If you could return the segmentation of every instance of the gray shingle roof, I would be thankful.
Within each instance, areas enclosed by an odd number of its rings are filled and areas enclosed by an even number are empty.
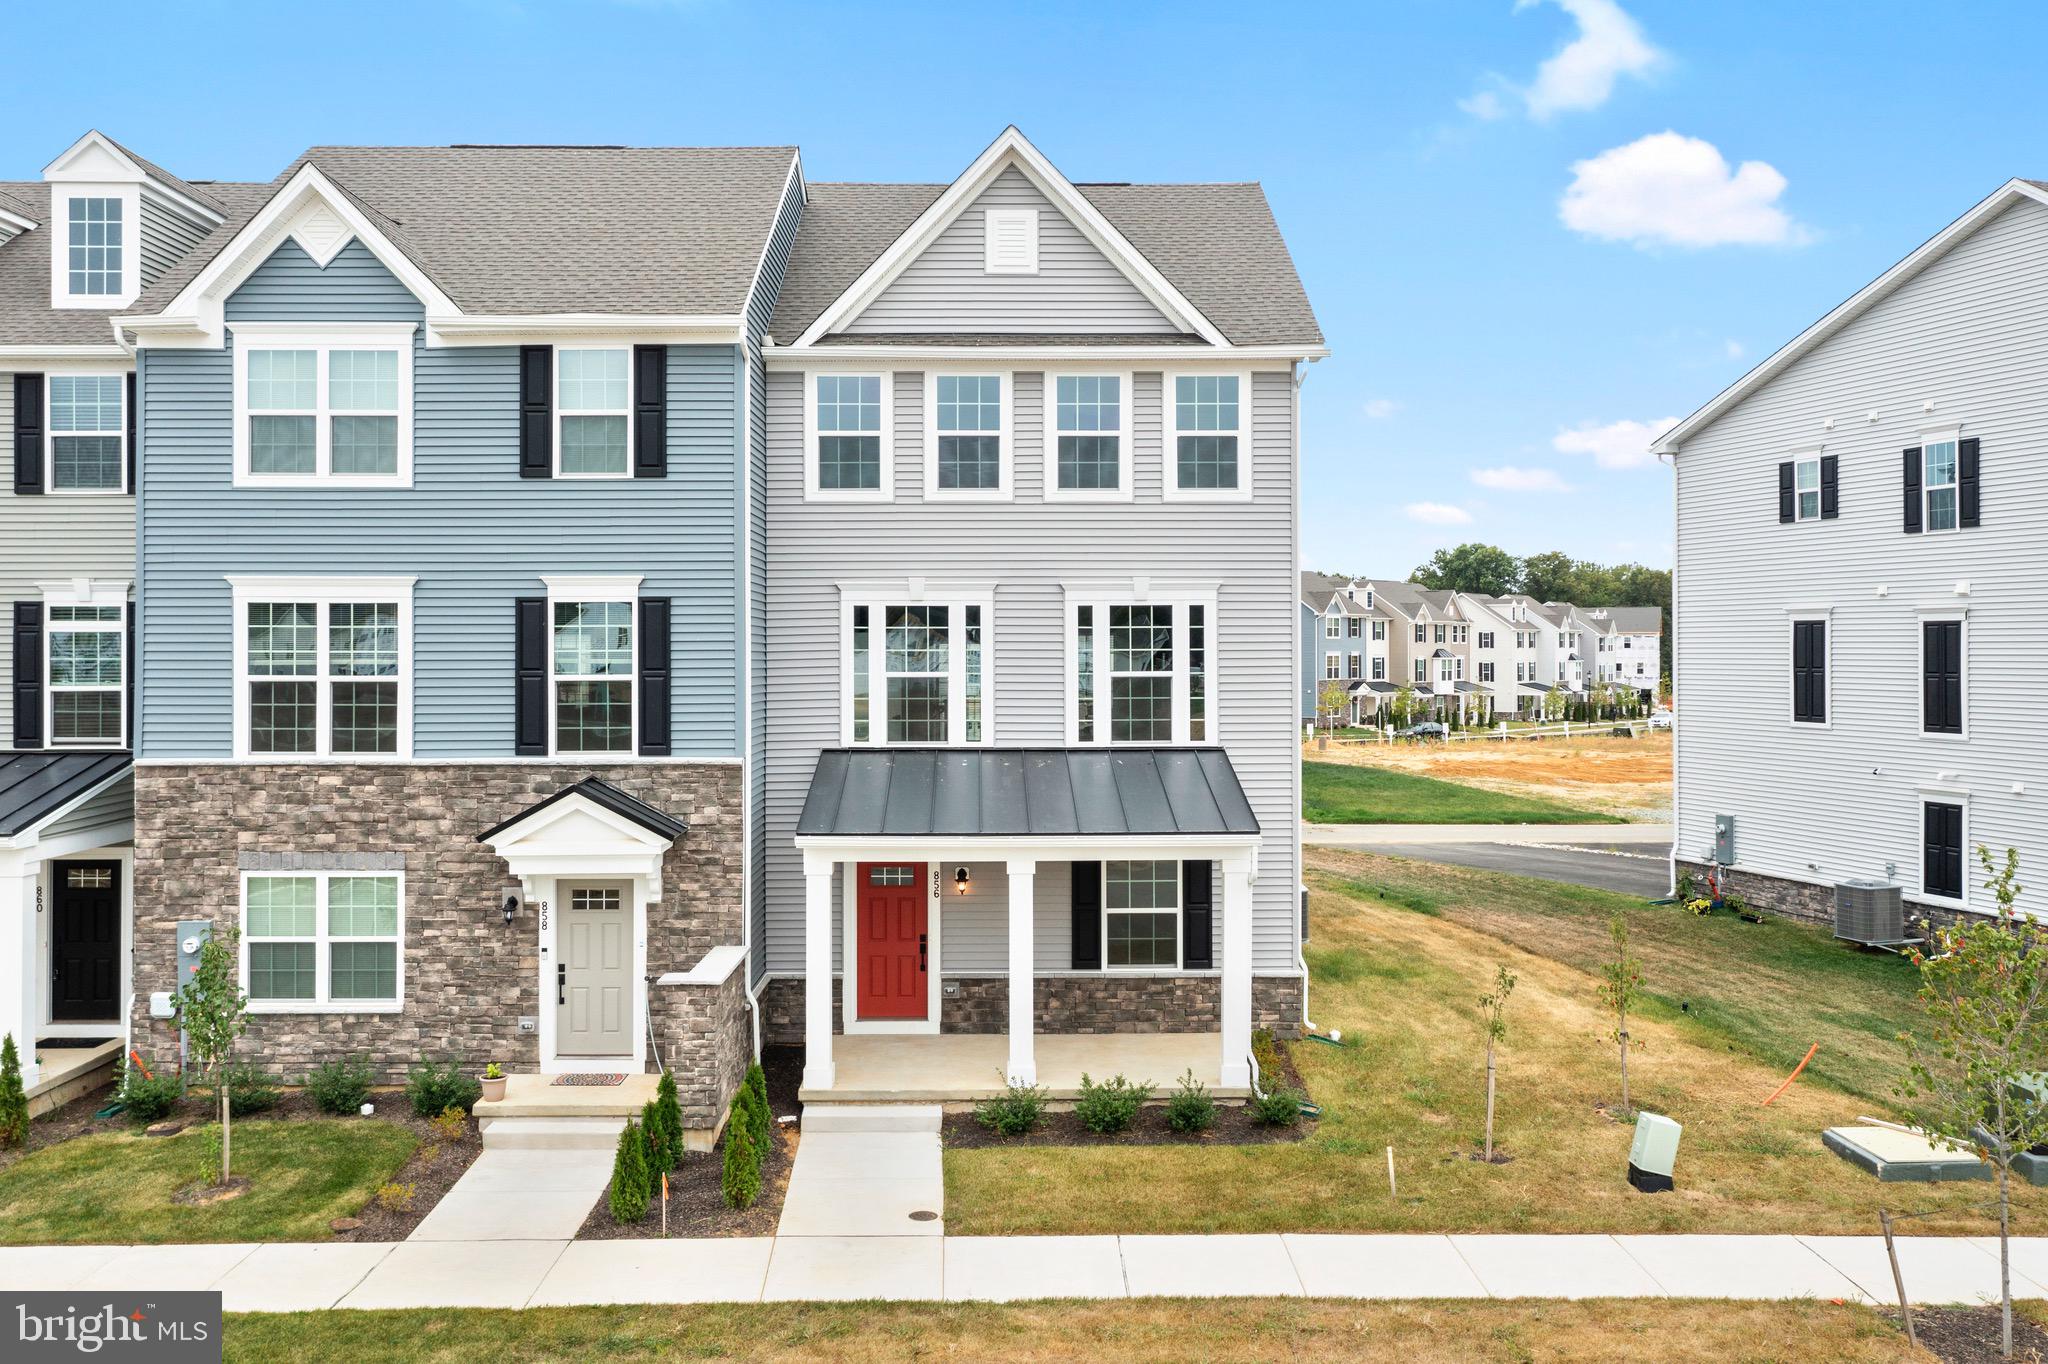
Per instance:
[[[799,837],[868,836],[992,838],[1035,836],[1146,836],[1256,834],[1260,829],[1226,754],[1218,748],[1168,749],[959,749],[827,750],[820,755],[796,830]]]
[[[9,837],[33,828],[72,802],[127,770],[133,763],[128,752],[94,752],[22,751],[0,755],[0,837]]]
[[[1603,607],[1615,630],[1624,633],[1638,633],[1661,632],[1663,620],[1662,608],[1653,606]]]
[[[1321,344],[1323,337],[1260,185],[1250,184],[1081,184],[1076,187],[1133,246],[1234,344]],[[770,330],[779,342],[790,344],[948,188],[944,185],[826,183],[809,184],[809,198]]]
[[[11,191],[0,187],[0,209],[33,220],[40,221],[36,205],[26,198],[22,197]]]
[[[145,174],[170,188],[223,215],[230,211],[230,201],[216,196],[213,184],[197,184],[184,180],[136,153],[128,147],[101,133],[100,135],[136,164]]]

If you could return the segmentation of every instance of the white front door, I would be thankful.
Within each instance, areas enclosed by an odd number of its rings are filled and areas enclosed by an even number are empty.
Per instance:
[[[630,1056],[633,1052],[633,963],[631,882],[563,883],[559,889],[560,926],[558,936],[556,1052],[563,1057]]]

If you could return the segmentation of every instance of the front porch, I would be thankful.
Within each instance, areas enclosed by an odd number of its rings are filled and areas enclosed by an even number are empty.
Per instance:
[[[867,1034],[835,1038],[834,1073],[830,1086],[801,1088],[798,1099],[805,1103],[972,1103],[1002,1092],[1009,1055],[1009,1038],[997,1034],[895,1035]],[[1083,1073],[1100,1082],[1120,1073],[1134,1083],[1152,1083],[1162,1098],[1188,1070],[1220,1100],[1248,1098],[1249,1087],[1222,1082],[1222,1039],[1218,1033],[1146,1033],[1142,1034],[1041,1034],[1035,1038],[1036,1080],[1054,1102],[1069,1102],[1078,1097]]]

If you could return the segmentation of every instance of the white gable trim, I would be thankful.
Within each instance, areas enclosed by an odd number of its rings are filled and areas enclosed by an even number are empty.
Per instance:
[[[502,830],[486,842],[507,863],[513,875],[524,879],[544,876],[639,877],[659,886],[662,858],[673,842],[579,793],[572,793]]]
[[[1004,170],[1014,166],[1173,323],[1218,347],[1227,347],[1229,342],[1012,124],[967,169],[838,299],[825,309],[794,344],[806,346],[843,327],[866,309]]]
[[[1682,445],[1784,371],[1789,365],[1823,343],[1971,236],[1988,221],[2023,198],[2048,205],[2048,191],[2013,178],[1861,290],[1818,320],[1652,444],[1652,454],[1676,456]]]
[[[128,183],[145,184],[184,213],[214,227],[225,220],[220,212],[153,176],[131,157],[96,129],[88,132],[44,168],[43,177],[46,182]]]

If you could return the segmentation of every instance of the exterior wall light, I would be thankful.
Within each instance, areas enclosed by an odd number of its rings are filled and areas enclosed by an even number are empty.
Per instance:
[[[968,891],[970,883],[970,874],[967,866],[962,865],[957,867],[954,876],[955,889],[958,894],[965,895]]]

